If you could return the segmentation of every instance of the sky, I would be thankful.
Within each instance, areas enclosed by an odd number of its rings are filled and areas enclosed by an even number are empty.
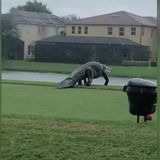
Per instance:
[[[138,15],[145,16],[152,16],[156,17],[157,15],[157,0],[37,0],[37,1],[47,5],[47,8],[54,14],[58,16],[64,16],[73,14],[80,18],[88,17],[93,16],[105,14],[123,10],[124,11],[130,12]],[[2,0],[2,13],[8,13],[11,7],[15,7],[19,5],[23,5],[28,1],[34,1],[32,0]]]

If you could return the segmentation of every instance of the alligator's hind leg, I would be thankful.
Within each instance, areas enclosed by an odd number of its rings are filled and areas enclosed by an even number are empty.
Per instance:
[[[86,76],[86,77],[84,81],[85,85],[90,86],[92,82],[93,76],[92,70],[90,69],[86,69],[86,74],[85,72]],[[87,80],[88,80],[88,81],[87,82]]]
[[[83,80],[85,85],[86,85],[86,76]]]
[[[78,85],[82,85],[82,80],[86,86],[86,76],[85,76],[80,80],[78,81]]]
[[[82,80],[79,80],[78,83],[78,85],[82,85]]]

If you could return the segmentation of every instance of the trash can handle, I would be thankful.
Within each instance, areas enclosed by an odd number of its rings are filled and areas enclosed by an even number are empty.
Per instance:
[[[127,88],[127,86],[126,84],[123,88],[124,93],[125,92]]]

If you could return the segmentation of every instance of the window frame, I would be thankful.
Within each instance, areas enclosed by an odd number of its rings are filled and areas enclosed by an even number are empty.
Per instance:
[[[131,35],[134,36],[136,35],[136,27],[131,27]]]
[[[123,27],[119,27],[119,36],[124,36],[125,34],[125,28]]]
[[[78,26],[78,34],[81,34],[82,32],[82,27],[80,26]]]
[[[71,29],[71,33],[74,34],[75,34],[75,26],[72,26]]]
[[[141,35],[144,36],[145,32],[145,27],[142,27],[141,30]]]
[[[84,26],[84,34],[88,34],[88,26]]]
[[[106,29],[108,29],[108,33],[106,34],[110,35],[113,35],[113,27],[110,26]]]

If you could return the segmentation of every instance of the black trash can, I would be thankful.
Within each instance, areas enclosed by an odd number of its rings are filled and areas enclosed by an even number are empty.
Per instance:
[[[140,78],[133,78],[129,80],[126,86],[124,86],[123,91],[127,93],[128,97],[129,105],[129,110],[131,114],[136,115],[137,115],[137,124],[139,121],[139,116],[144,116],[144,120],[146,121],[146,116],[155,112],[156,108],[157,97],[157,93],[156,89],[157,87],[156,83],[149,80],[145,80]]]

